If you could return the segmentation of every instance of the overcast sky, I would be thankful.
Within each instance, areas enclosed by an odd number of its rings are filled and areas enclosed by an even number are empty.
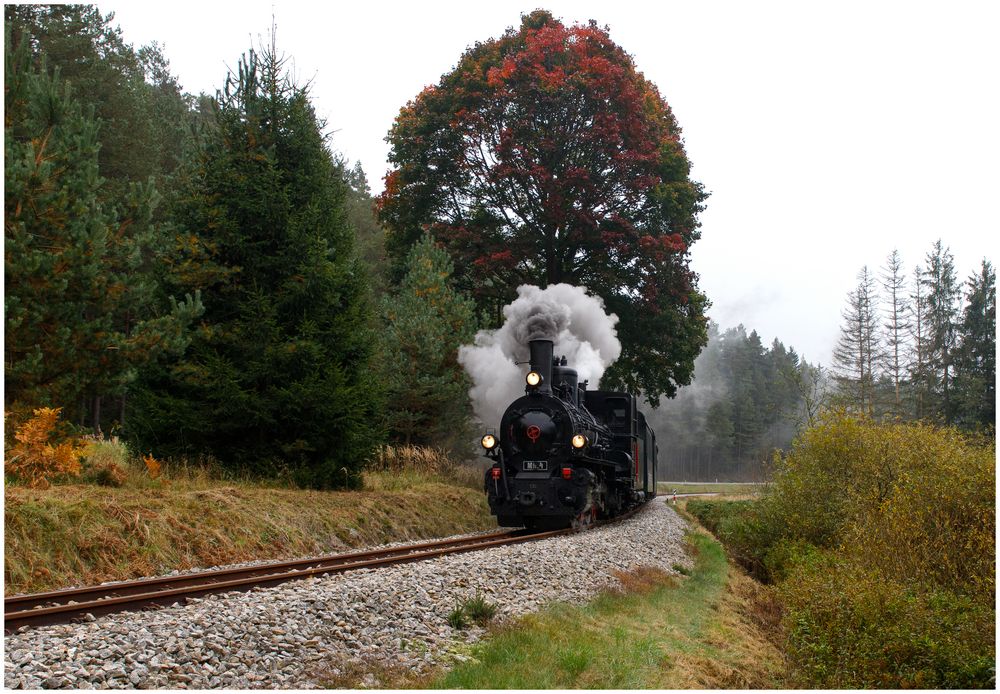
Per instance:
[[[692,263],[712,304],[709,315],[725,328],[741,323],[757,330],[768,344],[775,336],[813,362],[829,363],[846,297],[862,264],[878,269],[893,248],[899,248],[908,269],[920,262],[938,237],[951,248],[962,280],[977,269],[983,256],[996,261],[1000,172],[1000,2],[682,2],[446,1],[329,3],[245,0],[240,2],[98,2],[102,12],[114,11],[128,43],[160,42],[185,91],[214,93],[244,51],[268,36],[273,13],[279,50],[292,59],[299,82],[311,81],[314,106],[333,133],[332,146],[353,162],[360,160],[376,193],[388,166],[385,136],[401,106],[452,68],[469,44],[497,36],[539,5],[569,23],[597,20],[658,87],[679,120],[695,177],[712,193],[702,220],[702,239],[692,247]]]

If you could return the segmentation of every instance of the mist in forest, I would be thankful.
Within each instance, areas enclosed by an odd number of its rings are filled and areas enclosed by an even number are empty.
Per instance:
[[[775,450],[788,448],[802,418],[803,395],[815,368],[802,361],[794,349],[787,349],[778,339],[765,348],[755,330],[748,333],[742,324],[721,333],[714,323],[709,331],[709,343],[695,361],[695,373],[691,384],[680,388],[675,398],[661,401],[658,408],[645,407],[648,422],[655,432],[659,449],[659,479],[674,481],[763,481],[767,478],[770,460]]]

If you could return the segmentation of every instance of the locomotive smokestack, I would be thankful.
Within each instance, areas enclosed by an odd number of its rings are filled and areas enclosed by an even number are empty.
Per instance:
[[[549,394],[552,392],[551,387],[552,373],[553,341],[544,339],[529,340],[530,358],[530,368],[542,376],[542,381],[537,392]]]

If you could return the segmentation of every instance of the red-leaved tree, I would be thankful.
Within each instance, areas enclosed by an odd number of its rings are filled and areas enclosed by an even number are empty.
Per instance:
[[[596,24],[566,26],[543,10],[523,17],[521,28],[468,49],[455,69],[402,108],[389,135],[392,165],[379,204],[380,217],[389,229],[387,248],[398,261],[425,230],[430,230],[455,258],[460,281],[494,317],[522,283],[546,285],[562,282],[583,285],[603,297],[609,309],[619,314],[623,354],[603,383],[639,389],[654,400],[691,380],[693,360],[706,341],[705,298],[696,288],[697,276],[689,269],[689,246],[699,237],[697,215],[707,194],[692,179],[675,117],[655,86],[638,72],[631,58]]]

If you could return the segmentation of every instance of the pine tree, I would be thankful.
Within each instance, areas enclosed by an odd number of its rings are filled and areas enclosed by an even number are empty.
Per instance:
[[[986,427],[995,426],[996,380],[996,300],[995,273],[991,264],[984,258],[979,274],[972,275],[968,280],[967,304],[958,330],[960,343],[955,353],[954,396],[956,403],[956,420],[965,427]]]
[[[5,22],[15,37],[22,32],[29,38],[31,55],[36,67],[44,61],[51,70],[57,68],[84,108],[91,107],[100,125],[99,171],[106,180],[102,200],[115,200],[126,192],[131,183],[143,183],[170,171],[177,165],[183,124],[187,117],[186,103],[157,45],[143,47],[137,52],[125,41],[120,29],[113,24],[113,14],[103,15],[96,6],[75,4],[5,5]]]
[[[186,343],[185,326],[201,311],[196,295],[177,304],[162,285],[161,272],[177,250],[158,210],[168,175],[175,169],[187,136],[188,104],[157,45],[134,51],[112,23],[112,15],[104,16],[92,5],[9,5],[5,7],[5,25],[25,53],[25,64],[42,71],[57,71],[85,112],[93,114],[96,127],[98,184],[92,191],[110,227],[105,243],[101,279],[103,290],[89,315],[105,322],[103,353],[97,365],[80,364],[77,377],[81,382],[81,402],[66,403],[64,410],[80,423],[89,422],[99,434],[103,422],[124,425],[128,390],[137,373],[164,355],[182,350]],[[101,406],[113,397],[116,407]]]
[[[446,251],[436,246],[432,237],[428,235],[413,246],[407,261],[407,272],[397,292],[382,301],[384,331],[382,364],[385,368],[388,427],[393,437],[404,443],[455,446],[467,428],[468,414],[471,410],[468,398],[469,383],[464,371],[457,361],[459,345],[471,343],[476,330],[474,303],[452,287],[453,265]]]
[[[149,215],[156,196],[150,187],[131,186],[118,205],[102,201],[104,180],[99,174],[98,123],[75,100],[55,69],[50,76],[45,64],[31,60],[29,36],[12,37],[9,25],[6,29],[5,157],[6,379],[8,400],[26,407],[62,407],[74,419],[81,422],[90,400],[104,392],[121,389],[135,377],[135,367],[168,352],[179,353],[187,345],[186,327],[202,310],[197,295],[182,302],[153,302],[150,293],[151,264]],[[100,433],[100,412],[94,409],[93,426]]]
[[[99,203],[97,123],[73,100],[57,74],[50,75],[32,66],[25,41],[14,39],[8,26],[5,39],[5,378],[7,402],[33,407],[75,407],[86,389],[88,372],[100,370],[100,359],[113,344],[109,317],[98,309],[106,286],[105,265],[112,217]]]
[[[175,219],[192,237],[192,255],[201,256],[200,270],[188,275],[179,267],[175,281],[203,282],[206,308],[203,323],[185,359],[145,378],[137,433],[143,445],[165,453],[210,454],[229,467],[271,476],[284,469],[303,486],[328,487],[360,484],[360,466],[381,437],[376,418],[378,394],[370,363],[374,338],[367,289],[353,253],[353,236],[344,211],[345,178],[331,155],[305,88],[292,84],[273,48],[244,57],[218,97],[217,126],[204,129],[205,143],[193,171],[185,174],[185,196],[176,204]]]

